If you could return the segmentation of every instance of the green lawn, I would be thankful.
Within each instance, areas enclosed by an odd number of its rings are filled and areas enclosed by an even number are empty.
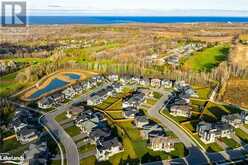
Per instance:
[[[0,143],[0,153],[5,153],[7,152],[12,154],[18,156],[22,155],[25,150],[27,150],[29,145],[27,144],[23,145],[19,143],[16,139],[15,137],[14,139],[12,139],[5,141],[2,143]]]
[[[55,117],[55,120],[58,122],[60,122],[69,118],[66,117],[66,112],[65,112],[63,113],[62,113]]]
[[[196,126],[198,122],[199,121],[190,121],[190,122],[182,124],[183,128],[184,127],[193,133],[196,132]]]
[[[73,137],[80,134],[80,129],[78,127],[74,126],[67,128],[64,130],[72,137]]]
[[[96,163],[96,157],[95,156],[91,156],[89,157],[88,157],[84,159],[80,160],[80,165],[95,165]]]
[[[243,142],[248,143],[248,134],[239,128],[238,128],[234,130],[236,131],[235,132],[236,134]]]
[[[163,95],[157,92],[153,92],[153,95],[155,99],[160,99],[162,96]]]
[[[95,150],[96,146],[92,144],[87,144],[85,145],[84,145],[78,148],[79,153],[84,153],[89,152]]]
[[[208,99],[209,96],[211,92],[211,88],[207,87],[202,87],[204,88],[194,88],[194,89],[198,95],[200,99]]]
[[[222,138],[221,141],[223,141],[228,147],[228,149],[234,149],[240,147],[240,143],[239,145],[235,140],[226,138]]]
[[[204,120],[209,122],[213,122],[221,120],[221,116],[226,115],[232,112],[231,109],[226,109],[228,108],[222,105],[218,104],[217,104],[210,102],[209,101],[205,108],[203,112],[203,118]]]
[[[106,112],[115,120],[120,119],[124,119],[123,114],[122,112]]]
[[[220,45],[210,48],[208,48],[200,52],[197,52],[193,55],[188,58],[183,65],[183,68],[186,69],[196,71],[211,71],[211,69],[217,66],[223,61],[227,59],[227,56],[229,52],[229,46],[227,45]]]
[[[147,99],[146,103],[150,105],[155,105],[157,101],[158,100],[152,99]]]

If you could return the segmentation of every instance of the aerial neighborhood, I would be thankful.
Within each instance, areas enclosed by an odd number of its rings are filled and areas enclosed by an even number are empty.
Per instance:
[[[247,22],[245,17],[218,18],[214,16],[211,20],[221,20],[227,23],[198,23],[191,20],[200,20],[204,22],[208,17],[191,17],[189,23],[143,24],[138,22],[149,18],[143,17],[102,17],[83,17],[89,22],[102,22],[96,25],[36,25],[36,24],[22,28],[29,32],[21,35],[15,35],[21,28],[17,27],[9,28],[16,33],[0,33],[0,139],[0,164],[43,165],[155,165],[163,164],[200,165],[234,165],[248,164],[248,44],[248,23],[234,23],[239,20]],[[173,22],[176,18],[150,17],[159,21],[169,19]],[[71,21],[82,22],[81,17],[67,17]],[[62,17],[53,16],[54,19],[62,21]],[[56,5],[51,4],[49,8],[60,8]],[[30,21],[37,20],[41,17],[32,17]],[[1,26],[0,31],[10,29]],[[183,20],[190,19],[187,17],[179,18]],[[45,23],[51,18],[44,18]],[[225,10],[226,13],[234,12],[229,10]],[[113,25],[107,25],[113,20]],[[111,12],[106,10],[101,12]]]

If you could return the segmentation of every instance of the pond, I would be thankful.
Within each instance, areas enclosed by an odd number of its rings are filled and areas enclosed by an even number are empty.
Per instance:
[[[51,81],[50,84],[49,84],[44,88],[37,91],[28,98],[33,99],[34,99],[43,95],[52,91],[63,87],[67,85],[69,83],[64,81],[63,81],[59,79],[55,79]]]
[[[80,79],[80,75],[72,73],[68,73],[64,74],[64,75],[71,79],[75,80],[79,80]]]

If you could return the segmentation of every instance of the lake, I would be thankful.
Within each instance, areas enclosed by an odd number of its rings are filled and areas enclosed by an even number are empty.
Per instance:
[[[63,87],[67,85],[69,83],[64,81],[63,81],[59,79],[53,79],[46,87],[37,91],[28,98],[33,99],[35,99],[43,95],[52,91]]]
[[[65,76],[71,79],[75,80],[79,80],[81,76],[77,74],[71,73],[67,73],[63,75],[65,75]]]

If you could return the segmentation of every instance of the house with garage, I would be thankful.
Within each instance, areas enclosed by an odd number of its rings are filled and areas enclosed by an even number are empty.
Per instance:
[[[124,118],[129,119],[134,119],[136,114],[137,114],[138,110],[137,109],[132,107],[128,107],[128,108],[123,109],[123,114]]]
[[[226,137],[227,138],[231,138],[232,133],[233,135],[234,130],[232,126],[228,124],[223,122],[213,123],[208,123],[203,121],[199,123],[198,124],[196,130],[197,131],[200,138],[203,142],[207,144],[216,142],[217,137],[218,138],[222,138]]]
[[[175,144],[179,141],[175,138],[169,137],[164,137],[158,136],[160,137],[153,137],[149,139],[148,147],[152,150],[155,151],[163,151],[168,153],[175,150]]]
[[[224,115],[221,117],[221,121],[227,123],[235,128],[238,128],[243,125],[242,119],[240,114],[238,113],[233,114]]]
[[[241,112],[241,117],[242,121],[244,124],[248,124],[248,112],[244,111]]]
[[[142,127],[149,124],[149,119],[145,116],[136,116],[134,120],[134,123],[137,128],[144,128]]]
[[[48,164],[49,154],[49,152],[48,147],[46,142],[40,142],[42,143],[38,143],[30,144],[28,150],[24,151],[23,155],[22,155],[24,158],[23,164],[28,165],[44,165]]]
[[[155,88],[160,88],[161,86],[161,80],[159,79],[151,79],[151,86]]]
[[[31,128],[25,127],[21,129],[17,134],[17,140],[20,141],[21,144],[26,144],[31,142],[37,139],[38,139],[38,134],[36,130]]]
[[[37,102],[39,108],[44,109],[48,109],[53,107],[54,106],[54,102],[52,98],[50,97],[45,97],[43,98]]]
[[[183,117],[190,118],[192,114],[191,109],[191,107],[187,105],[174,105],[170,107],[170,114],[174,116],[178,116]]]
[[[66,117],[70,119],[74,120],[84,111],[84,107],[82,106],[79,107],[73,106],[68,110],[66,112]]]
[[[106,139],[105,139],[97,141],[96,153],[96,157],[98,161],[105,161],[107,160],[112,156],[123,151],[123,147],[121,143],[119,141],[117,137],[112,137],[114,138]]]

